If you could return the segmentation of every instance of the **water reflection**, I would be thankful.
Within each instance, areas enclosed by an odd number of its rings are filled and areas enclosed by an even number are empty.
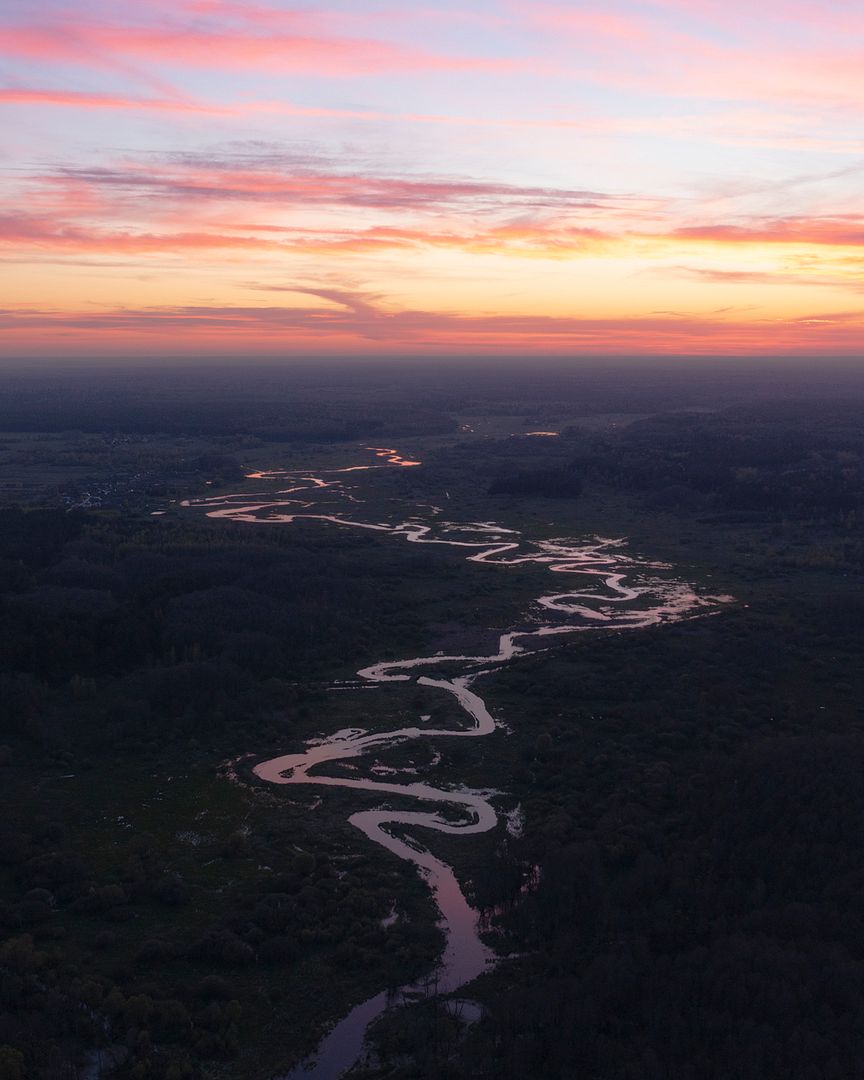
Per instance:
[[[449,695],[458,706],[463,724],[453,727],[411,726],[388,731],[343,730],[324,738],[308,740],[303,750],[262,762],[253,769],[259,779],[270,784],[349,788],[412,800],[429,809],[396,810],[384,808],[356,811],[347,819],[369,839],[416,866],[433,894],[447,944],[432,976],[389,993],[381,992],[356,1007],[331,1031],[312,1056],[288,1074],[287,1080],[333,1080],[361,1058],[367,1026],[385,1010],[429,993],[451,994],[473,980],[495,960],[492,951],[481,941],[478,913],[468,904],[451,867],[431,853],[418,838],[424,831],[467,835],[487,832],[500,823],[493,802],[500,793],[431,785],[420,780],[403,783],[381,779],[381,769],[373,763],[367,775],[344,775],[345,763],[409,740],[482,738],[494,732],[497,722],[474,687],[478,680],[520,656],[550,646],[548,641],[588,631],[638,629],[708,612],[730,597],[700,595],[691,585],[661,575],[670,567],[627,554],[622,538],[524,540],[516,530],[490,521],[446,521],[437,506],[414,506],[408,519],[396,522],[362,521],[346,515],[308,512],[322,496],[356,502],[345,480],[322,477],[421,464],[388,448],[368,448],[388,464],[353,466],[317,474],[276,470],[249,473],[251,479],[291,484],[274,492],[226,494],[187,503],[201,508],[211,517],[254,523],[292,522],[309,519],[346,527],[377,531],[408,542],[464,549],[468,561],[509,568],[529,563],[544,567],[552,574],[579,575],[581,585],[537,597],[532,622],[500,634],[496,651],[486,655],[436,655],[375,662],[357,672],[363,686],[412,681],[431,692]],[[321,770],[338,761],[344,774],[333,775]],[[333,689],[352,690],[351,685],[340,684]]]

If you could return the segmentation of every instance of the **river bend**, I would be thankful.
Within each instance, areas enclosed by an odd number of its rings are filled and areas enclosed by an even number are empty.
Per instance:
[[[389,448],[369,447],[373,462],[318,472],[277,470],[250,472],[246,478],[274,485],[270,490],[220,495],[184,503],[202,509],[209,517],[253,524],[318,520],[342,527],[376,531],[410,543],[440,545],[463,550],[468,561],[506,568],[527,564],[542,566],[551,574],[576,576],[575,586],[536,597],[531,626],[501,633],[496,651],[487,655],[433,655],[373,663],[356,673],[365,685],[411,681],[453,698],[460,708],[464,723],[459,729],[414,726],[376,732],[354,729],[306,742],[305,749],[261,762],[253,769],[259,779],[270,784],[349,788],[412,799],[422,808],[398,811],[385,808],[357,811],[347,819],[369,839],[415,865],[428,884],[439,911],[447,944],[432,977],[437,993],[451,994],[474,979],[494,962],[494,955],[478,935],[478,913],[470,907],[451,868],[427,850],[415,835],[424,831],[463,835],[488,832],[500,819],[493,805],[496,793],[433,785],[420,781],[399,784],[371,776],[326,775],[326,764],[360,759],[389,745],[425,739],[472,739],[490,734],[497,725],[474,686],[481,677],[522,656],[584,632],[635,630],[711,612],[731,597],[702,595],[692,586],[668,576],[669,566],[629,555],[621,538],[526,540],[517,531],[492,522],[445,521],[440,506],[416,506],[404,521],[386,522],[355,517],[354,507],[363,504],[352,478],[370,470],[414,467],[421,464]],[[314,1053],[282,1080],[335,1080],[362,1058],[367,1027],[386,1009],[426,993],[428,979],[389,993],[383,991],[356,1007],[332,1029]],[[406,838],[393,830],[411,830]]]

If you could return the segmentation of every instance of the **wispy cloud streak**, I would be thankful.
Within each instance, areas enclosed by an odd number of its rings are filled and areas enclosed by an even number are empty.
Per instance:
[[[596,354],[740,352],[819,354],[827,348],[836,353],[856,353],[864,320],[864,309],[837,313],[818,313],[760,323],[670,313],[623,319],[518,315],[480,315],[416,310],[384,311],[367,297],[339,290],[298,287],[292,291],[333,302],[330,310],[314,306],[215,306],[193,305],[95,313],[9,310],[0,312],[0,334],[12,338],[35,322],[47,333],[77,333],[85,339],[98,332],[105,348],[115,348],[118,340],[137,339],[146,349],[170,341],[174,351],[194,350],[203,341],[218,340],[222,351],[231,352],[242,342],[252,342],[264,351],[333,343],[359,351],[452,350],[524,353],[526,349],[555,353],[591,352]]]

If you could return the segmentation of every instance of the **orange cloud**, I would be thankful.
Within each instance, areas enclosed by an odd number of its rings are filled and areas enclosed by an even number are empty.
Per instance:
[[[455,222],[452,228],[436,223],[409,226],[375,225],[364,227],[277,226],[269,223],[201,222],[201,228],[163,231],[99,226],[49,211],[42,213],[0,215],[0,245],[21,251],[31,248],[69,253],[184,253],[210,249],[343,255],[430,249],[454,250],[477,255],[501,254],[563,260],[587,254],[637,254],[649,260],[685,246],[732,247],[757,250],[781,245],[830,249],[864,248],[864,224],[858,218],[762,220],[746,225],[707,224],[646,231],[638,220],[629,227],[593,227],[542,216],[501,222]],[[218,200],[234,198],[239,190],[248,197],[262,191],[270,199],[278,195],[288,206],[295,202],[365,206],[381,210],[428,209],[450,201],[494,198],[491,187],[354,178],[315,177],[250,184],[244,176],[223,177],[229,188],[209,187],[196,179],[186,190],[180,183],[170,189],[174,196],[180,191],[193,203],[207,190]],[[61,209],[88,215],[101,204],[91,199],[88,187],[61,188]],[[555,195],[545,192],[525,197],[555,200]],[[506,201],[519,189],[506,189],[500,197]],[[134,186],[147,190],[138,177]],[[158,180],[154,185],[157,193],[163,190]]]
[[[675,230],[672,235],[677,239],[703,241],[720,244],[771,244],[826,245],[834,247],[856,247],[864,245],[864,216],[851,215],[847,217],[771,219],[746,225],[710,224],[682,227]]]
[[[84,227],[55,220],[46,215],[0,215],[0,245],[19,251],[31,248],[68,253],[94,254],[98,252],[121,254],[158,252],[180,254],[211,249],[226,249],[268,253],[293,251],[298,253],[343,255],[430,248],[452,249],[479,254],[527,254],[553,258],[564,257],[604,243],[608,238],[598,231],[587,229],[566,229],[551,235],[543,230],[512,226],[463,233],[377,227],[346,232],[295,230],[253,225],[227,227],[244,230],[243,236],[233,232],[173,232],[160,234]],[[279,240],[260,236],[256,232],[281,234]]]
[[[483,315],[415,310],[385,312],[373,298],[346,290],[299,288],[290,291],[330,301],[332,307],[257,307],[189,305],[175,307],[63,313],[41,310],[0,312],[0,333],[13,346],[38,352],[60,339],[100,344],[106,352],[133,345],[140,353],[165,348],[178,352],[215,348],[229,353],[240,348],[289,354],[308,347],[318,351],[394,352],[409,349],[422,352],[541,352],[551,354],[591,353],[600,355],[685,353],[692,354],[859,354],[864,326],[864,310],[835,313],[817,313],[792,319],[749,322],[725,318],[662,314],[641,317],[599,318],[516,315]]]

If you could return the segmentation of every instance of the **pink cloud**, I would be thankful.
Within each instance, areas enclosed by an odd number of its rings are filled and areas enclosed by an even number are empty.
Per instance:
[[[222,118],[244,120],[254,115],[432,125],[489,129],[512,132],[549,129],[598,136],[647,135],[692,141],[695,130],[703,140],[737,146],[756,146],[848,155],[860,152],[864,143],[845,127],[834,130],[826,129],[817,113],[806,119],[799,113],[754,107],[720,113],[649,116],[618,116],[581,114],[572,118],[559,116],[518,117],[487,117],[302,105],[282,100],[248,99],[225,102],[198,100],[176,94],[151,97],[60,89],[17,87],[0,88],[0,105],[151,112],[199,117],[209,115]]]
[[[511,71],[520,65],[515,60],[449,55],[381,40],[260,30],[186,21],[150,25],[110,23],[99,24],[76,20],[65,25],[32,24],[6,27],[0,40],[0,53],[41,61],[114,67],[118,57],[183,68],[193,66],[216,70],[236,70],[267,71],[281,75],[306,75],[333,78],[345,78],[393,72],[472,70],[479,71]]]
[[[206,113],[220,111],[217,107],[181,100],[133,97],[106,93],[42,89],[0,88],[0,104],[13,105],[49,105],[80,108],[135,110],[139,109],[178,112]]]
[[[764,8],[737,2],[726,5],[672,1],[663,5],[677,14],[672,18],[659,7],[643,5],[639,13],[613,0],[600,12],[577,10],[571,5],[520,3],[513,5],[526,25],[550,39],[549,58],[552,68],[569,69],[577,78],[609,87],[690,99],[743,100],[791,104],[839,105],[857,109],[864,92],[864,68],[852,24],[864,32],[864,18],[852,15],[853,24],[824,17],[824,10],[797,5],[785,15],[786,4],[772,4],[777,21],[764,18]]]
[[[195,100],[184,97],[140,97],[79,91],[10,87],[0,89],[0,105],[53,106],[86,109],[104,109],[134,111],[161,111],[181,114],[186,113],[194,115],[208,114],[216,116],[243,118],[252,113],[259,113],[298,117],[373,120],[400,118],[379,111],[342,109],[299,105],[282,101],[251,100],[228,104]],[[440,117],[440,122],[446,122],[448,118]]]

